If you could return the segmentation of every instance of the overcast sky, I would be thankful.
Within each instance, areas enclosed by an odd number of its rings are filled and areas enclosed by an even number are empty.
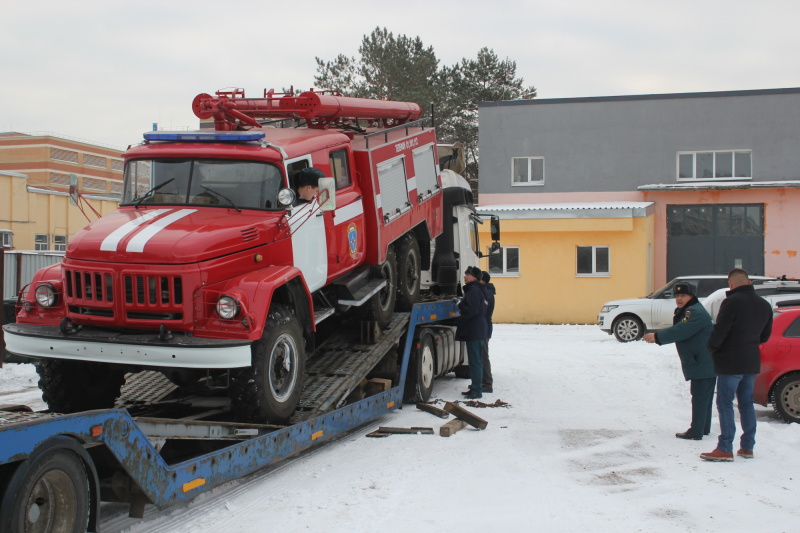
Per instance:
[[[419,36],[426,46],[432,46],[442,66],[475,57],[483,45],[516,62],[518,76],[538,89],[539,98],[552,98],[800,87],[800,3],[795,0],[744,1],[677,0],[656,3],[639,0],[531,0],[273,1],[141,0],[134,3],[118,0],[22,1],[5,1],[0,16],[0,131],[50,132],[102,144],[122,147],[139,142],[155,121],[162,129],[198,127],[190,105],[195,94],[231,87],[244,88],[248,96],[260,96],[265,88],[311,88],[316,70],[315,56],[329,61],[340,53],[355,57],[363,36],[378,26],[412,37]]]

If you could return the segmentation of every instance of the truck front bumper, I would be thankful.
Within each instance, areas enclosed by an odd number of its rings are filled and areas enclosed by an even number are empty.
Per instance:
[[[24,324],[9,324],[3,326],[7,352],[12,354],[37,358],[65,359],[117,364],[163,367],[198,368],[233,368],[251,366],[251,342],[241,340],[209,339],[177,334],[164,343],[160,340],[157,332],[150,334],[127,334],[111,332],[105,329],[84,327],[81,331],[68,335],[63,334],[58,326],[43,326]]]

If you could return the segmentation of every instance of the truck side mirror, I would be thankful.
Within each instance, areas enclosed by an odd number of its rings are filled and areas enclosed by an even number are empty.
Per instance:
[[[500,239],[500,221],[498,216],[492,214],[490,221],[490,232],[491,238],[497,245],[497,241],[501,240]],[[492,245],[494,250],[494,243],[493,245]]]
[[[320,204],[319,211],[333,211],[336,207],[335,197],[336,183],[334,177],[324,177],[318,179],[318,187],[319,185],[317,200]]]

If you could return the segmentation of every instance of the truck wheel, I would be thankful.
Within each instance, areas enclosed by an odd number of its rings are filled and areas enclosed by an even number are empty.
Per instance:
[[[397,290],[397,269],[396,258],[394,249],[390,246],[388,249],[386,259],[380,267],[381,277],[387,281],[386,286],[372,297],[363,307],[363,317],[367,320],[376,321],[382,330],[387,327],[391,321],[395,305]]]
[[[229,392],[235,416],[239,419],[258,423],[267,422],[282,424],[288,422],[297,407],[303,387],[305,375],[305,343],[299,321],[287,307],[275,305],[270,311],[262,339],[253,344],[252,353],[252,366],[248,368],[236,369],[232,372]]]
[[[115,401],[119,396],[121,388],[125,381],[125,373],[122,368],[107,364],[55,359],[42,359],[35,365],[40,378],[38,383],[44,399],[51,411],[59,413],[70,413],[94,409],[112,408]]]
[[[617,340],[624,343],[634,341],[641,339],[644,334],[644,327],[642,322],[638,317],[631,315],[626,315],[616,319],[612,326],[613,333]]]
[[[784,376],[777,381],[773,390],[772,399],[773,408],[779,417],[784,421],[790,423],[800,423],[800,374],[795,373]]]
[[[420,336],[417,349],[412,355],[408,370],[407,389],[410,393],[408,396],[413,402],[427,402],[430,398],[433,390],[435,374],[435,345],[431,334],[423,332]]]
[[[80,458],[72,451],[61,448],[55,448],[22,462],[10,478],[0,505],[0,530],[11,533],[34,532],[60,532],[69,533],[86,531],[89,518],[89,481],[86,470]]]
[[[419,301],[421,286],[421,259],[418,241],[409,234],[399,242],[397,254],[397,296],[396,309],[404,311],[410,311],[413,305]]]

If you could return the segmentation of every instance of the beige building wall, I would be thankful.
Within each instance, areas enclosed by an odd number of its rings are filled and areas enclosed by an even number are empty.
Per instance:
[[[650,213],[646,216],[622,218],[557,218],[501,220],[501,246],[520,247],[519,275],[494,275],[491,280],[497,290],[494,323],[589,324],[596,323],[598,312],[605,301],[628,297],[640,297],[652,292],[653,266],[654,214]],[[608,246],[610,254],[609,275],[583,276],[576,274],[577,246]],[[481,243],[491,242],[487,227],[480,235]],[[480,267],[488,271],[488,258],[484,258]]]
[[[86,201],[102,215],[110,212],[117,207],[117,199],[122,191],[123,163],[121,150],[52,134],[25,134],[14,132],[0,133],[0,235],[5,243],[12,242],[12,248],[19,250],[32,250],[41,249],[61,251],[65,246],[54,241],[56,236],[67,241],[90,221],[98,217],[85,205],[86,218],[77,206],[71,204],[68,196],[71,184],[77,184],[77,189]],[[47,244],[36,242],[36,234],[47,235]]]
[[[48,250],[55,250],[54,236],[65,235],[68,243],[74,235],[91,221],[98,218],[88,206],[84,209],[88,219],[77,206],[71,204],[68,193],[59,191],[39,191],[34,187],[29,187],[27,176],[0,171],[0,232],[10,231],[13,236],[13,249],[22,250],[36,250],[35,234],[48,234]],[[117,209],[118,202],[111,199],[101,199],[90,195],[83,198],[103,216]]]

